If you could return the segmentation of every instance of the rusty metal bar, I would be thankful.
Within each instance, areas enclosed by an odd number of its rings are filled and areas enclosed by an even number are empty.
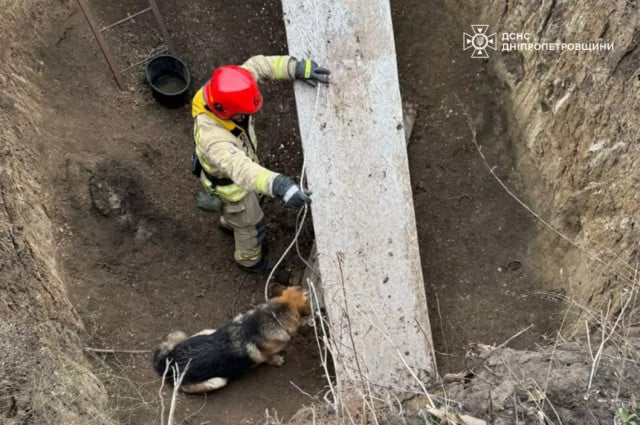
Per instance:
[[[132,69],[148,61],[155,56],[164,53],[168,52],[168,47],[164,46],[162,46],[162,47],[154,49],[153,50],[148,56],[141,60],[133,64],[128,67],[123,69],[121,72],[123,74]]]
[[[103,32],[114,27],[118,25],[134,18],[138,16],[151,10],[153,8],[149,7],[145,9],[144,9],[118,21],[107,26],[101,29],[100,31]]]
[[[164,40],[164,44],[168,46],[169,50],[173,50],[172,43],[167,29],[165,25],[159,8],[155,0],[149,0],[149,3],[152,9],[157,22],[160,28]]]
[[[98,25],[93,16],[85,0],[77,0],[80,7],[91,29],[110,70],[114,77],[120,90],[124,90],[124,85],[116,66],[110,51],[102,35]]]

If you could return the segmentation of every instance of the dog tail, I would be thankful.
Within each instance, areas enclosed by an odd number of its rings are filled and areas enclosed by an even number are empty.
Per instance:
[[[154,368],[159,375],[163,376],[170,366],[171,360],[169,356],[174,347],[188,338],[184,332],[180,331],[174,331],[167,335],[159,345],[154,352],[153,363]]]

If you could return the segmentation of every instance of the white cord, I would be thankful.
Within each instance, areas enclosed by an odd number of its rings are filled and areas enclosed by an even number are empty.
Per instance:
[[[298,254],[304,263],[308,265],[307,261],[303,259],[300,253],[297,242],[308,212],[308,206],[306,203],[302,208],[296,220],[296,231],[292,240],[278,260],[269,274],[265,283],[264,290],[265,301],[269,300],[268,291],[271,280],[274,274],[295,243],[297,250],[296,248]],[[316,89],[313,111],[308,123],[307,132],[302,134],[309,134],[316,117],[317,108],[319,101],[319,84]],[[301,190],[304,190],[304,179],[306,168],[306,159],[303,154],[303,161],[300,179],[300,186]]]

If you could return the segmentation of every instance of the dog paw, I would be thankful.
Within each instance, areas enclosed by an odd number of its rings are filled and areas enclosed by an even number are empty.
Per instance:
[[[273,356],[272,356],[268,363],[270,365],[278,367],[282,366],[285,362],[285,359],[283,355],[281,354],[277,354]]]

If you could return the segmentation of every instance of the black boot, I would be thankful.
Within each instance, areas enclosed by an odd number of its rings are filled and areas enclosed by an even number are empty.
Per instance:
[[[258,263],[249,267],[239,266],[244,270],[251,273],[263,273],[271,271],[275,267],[275,263],[271,262],[264,254]]]

